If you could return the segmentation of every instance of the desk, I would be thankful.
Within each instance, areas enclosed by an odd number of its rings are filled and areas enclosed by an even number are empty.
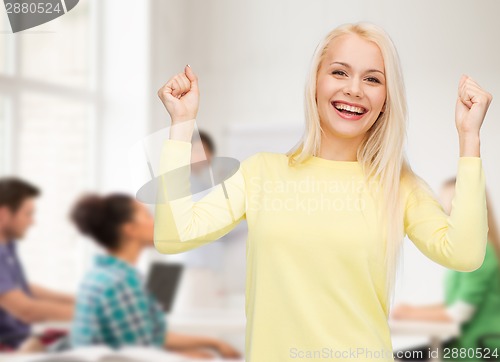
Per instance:
[[[17,355],[13,354],[0,355],[0,362],[65,362],[69,361],[96,362],[102,361],[111,362],[124,362],[129,361],[152,362],[196,362],[207,361],[207,359],[191,358],[175,353],[157,351],[153,351],[147,348],[142,349],[141,347],[132,349],[129,353],[126,349],[119,351],[108,351],[104,350],[99,345],[95,347],[69,351],[56,354],[44,353],[20,354]],[[219,358],[209,359],[208,361],[217,362],[245,362],[244,359],[225,359],[218,357]]]
[[[176,332],[198,334],[207,332],[211,334],[245,333],[246,318],[244,309],[234,309],[204,308],[171,314],[166,314],[165,318],[170,328]],[[38,323],[33,326],[33,331],[36,333],[48,328],[52,328],[69,330],[70,326],[70,322],[48,322],[44,323]]]
[[[424,336],[430,338],[430,342],[431,350],[435,350],[441,346],[442,342],[450,338],[459,336],[460,332],[460,327],[459,323],[451,322],[431,322],[425,321],[399,320],[389,319],[389,326],[391,330],[391,335],[396,336]],[[440,361],[440,358],[434,358],[430,361]]]
[[[232,309],[208,308],[204,308],[170,314],[166,314],[165,316],[169,331],[185,334],[209,336],[222,339],[234,347],[243,354],[245,349],[245,332],[246,320],[244,308]],[[33,325],[33,331],[36,333],[48,328],[69,330],[71,324],[67,322],[48,322]],[[242,360],[236,362],[244,362],[243,358]]]
[[[169,329],[175,332],[196,335],[211,335],[216,337],[229,336],[242,336],[242,346],[235,346],[244,351],[244,340],[246,321],[244,309],[228,309],[224,310],[217,308],[210,309],[205,308],[201,309],[188,311],[166,315],[166,320],[169,325]],[[393,336],[422,336],[430,338],[430,343],[433,350],[439,347],[444,340],[458,336],[460,332],[460,327],[458,323],[430,322],[426,322],[407,320],[397,320],[389,319],[389,327]],[[48,327],[62,328],[64,329],[70,326],[66,323],[38,324],[36,328],[42,329]],[[438,358],[433,361],[439,361]]]
[[[193,310],[180,313],[167,314],[166,318],[172,330],[180,333],[201,334],[215,334],[219,335],[226,334],[245,334],[246,318],[244,309],[237,309],[233,310],[229,309],[224,310],[220,309],[213,309],[205,309]]]

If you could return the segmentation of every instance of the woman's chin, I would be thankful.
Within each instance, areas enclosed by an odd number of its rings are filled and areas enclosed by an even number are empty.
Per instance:
[[[327,130],[327,134],[331,134],[339,138],[356,138],[365,134],[366,132],[365,127],[360,127],[360,123],[355,125],[351,123],[347,123],[341,120],[332,120],[329,124]]]

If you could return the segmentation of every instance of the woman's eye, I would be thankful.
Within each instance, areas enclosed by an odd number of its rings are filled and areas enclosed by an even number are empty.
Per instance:
[[[337,70],[338,71],[333,71],[332,74],[345,75],[345,72]]]
[[[366,78],[371,82],[380,83],[380,82],[377,78],[369,77],[371,78]]]

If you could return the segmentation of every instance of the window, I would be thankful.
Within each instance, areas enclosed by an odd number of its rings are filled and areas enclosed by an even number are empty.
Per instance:
[[[28,278],[33,282],[41,282],[46,286],[69,291],[74,291],[83,270],[85,245],[68,219],[68,211],[80,192],[96,188],[96,161],[95,157],[96,139],[95,125],[98,121],[98,109],[100,101],[95,66],[97,57],[99,29],[96,16],[97,0],[90,0],[81,2],[67,14],[46,24],[12,35],[7,16],[3,13],[0,22],[0,81],[0,154],[2,174],[13,174],[28,180],[42,189],[42,196],[37,200],[35,223],[19,246],[20,253]]]

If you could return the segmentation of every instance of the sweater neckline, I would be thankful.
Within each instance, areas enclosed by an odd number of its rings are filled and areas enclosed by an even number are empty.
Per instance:
[[[337,169],[361,170],[361,163],[358,161],[345,161],[331,160],[315,156],[310,156],[304,163],[328,168]]]

